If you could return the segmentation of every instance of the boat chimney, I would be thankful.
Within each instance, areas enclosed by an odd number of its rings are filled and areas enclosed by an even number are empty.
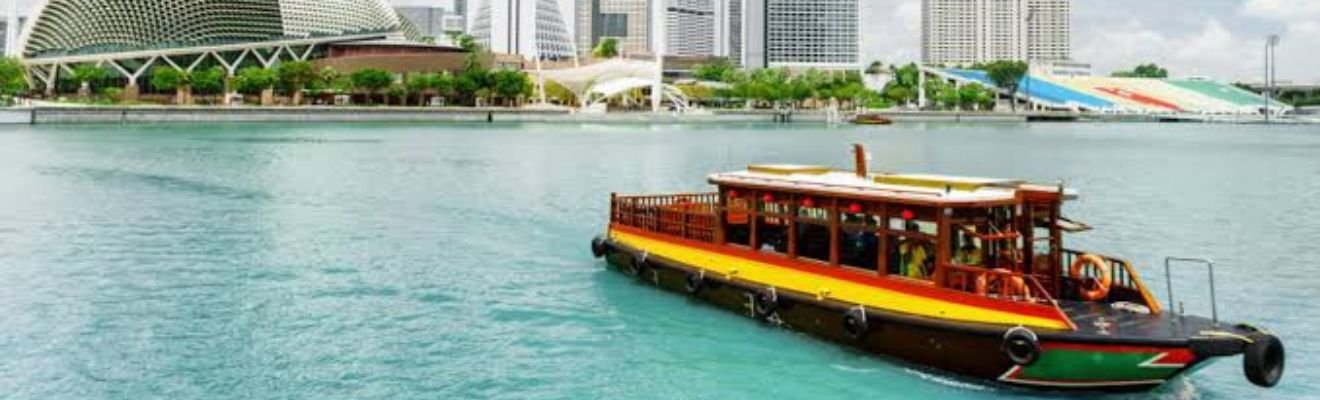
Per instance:
[[[867,178],[869,174],[869,169],[867,163],[867,155],[864,146],[859,143],[857,144],[853,144],[853,149],[855,160],[855,174],[861,178]]]

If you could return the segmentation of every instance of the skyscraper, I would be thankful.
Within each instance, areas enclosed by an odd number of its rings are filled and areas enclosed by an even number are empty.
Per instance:
[[[445,35],[444,20],[447,14],[447,10],[442,7],[395,7],[395,11],[402,17],[408,20],[414,24],[422,35],[434,38],[439,38]]]
[[[538,57],[553,60],[573,58],[576,54],[574,43],[568,31],[556,0],[484,0],[480,4],[471,27],[471,34],[476,41],[492,51],[498,53],[516,54],[528,58]]]
[[[678,56],[710,56],[717,55],[717,43],[723,38],[719,31],[716,18],[717,2],[713,0],[665,0],[666,20],[666,54]]]
[[[743,66],[750,68],[777,67],[839,69],[860,69],[860,0],[744,0],[740,10],[742,37],[740,52]]]
[[[922,50],[924,62],[938,64],[961,64],[1002,60],[1058,61],[1070,59],[1070,12],[1071,0],[923,0],[923,31]]]
[[[650,0],[576,0],[575,10],[576,18],[576,43],[579,51],[584,54],[589,54],[603,38],[616,38],[619,42],[619,50],[626,54],[642,54],[651,52],[652,38]]]

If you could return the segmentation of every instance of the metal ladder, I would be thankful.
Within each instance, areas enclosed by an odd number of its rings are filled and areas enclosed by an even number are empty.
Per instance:
[[[1166,257],[1165,261],[1166,285],[1169,301],[1169,311],[1175,310],[1175,305],[1173,287],[1171,273],[1171,268],[1175,263],[1194,264],[1203,265],[1207,267],[1209,282],[1209,288],[1211,300],[1212,314],[1212,322],[1218,326],[1217,305],[1215,290],[1214,269],[1214,262],[1208,259],[1200,258]],[[1179,308],[1179,315],[1183,311]]]

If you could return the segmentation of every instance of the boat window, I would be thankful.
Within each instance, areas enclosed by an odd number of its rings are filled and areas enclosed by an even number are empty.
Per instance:
[[[878,232],[881,227],[881,218],[878,214],[879,208],[859,202],[845,202],[840,203],[839,207],[840,217],[838,249],[841,264],[847,266],[869,270],[877,270],[879,250],[879,241]]]
[[[935,264],[937,225],[934,221],[936,213],[935,209],[913,208],[903,209],[888,221],[885,233],[889,242],[889,274],[913,279],[930,280],[933,276]]]
[[[757,234],[760,251],[783,253],[787,254],[789,239],[788,235],[791,215],[790,213],[791,197],[783,193],[763,192],[757,202]]]
[[[797,207],[797,220],[796,253],[798,257],[805,258],[828,263],[830,259],[830,248],[831,244],[829,199],[803,196],[798,198]]]
[[[750,246],[750,215],[752,200],[751,193],[746,193],[733,189],[727,189],[724,194],[726,198],[725,224],[725,238],[727,243],[745,246]]]

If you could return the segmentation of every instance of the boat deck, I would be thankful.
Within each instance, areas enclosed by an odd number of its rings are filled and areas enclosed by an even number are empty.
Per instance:
[[[1072,334],[1101,339],[1108,338],[1124,340],[1149,341],[1179,341],[1213,331],[1240,334],[1250,333],[1232,323],[1221,322],[1216,325],[1211,319],[1197,316],[1181,315],[1168,312],[1158,315],[1145,314],[1116,309],[1108,304],[1068,301],[1061,301],[1059,306],[1075,324],[1078,330]]]

